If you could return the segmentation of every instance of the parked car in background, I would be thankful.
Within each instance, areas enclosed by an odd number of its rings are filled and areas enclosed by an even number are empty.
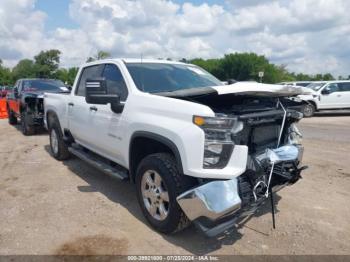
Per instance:
[[[283,82],[278,84],[285,85],[300,86],[305,87],[312,83],[312,81],[297,81],[293,82]]]
[[[272,195],[272,191],[297,182],[303,169],[301,162],[303,151],[301,136],[295,125],[303,115],[292,108],[302,103],[293,101],[290,97],[302,94],[302,87],[294,88],[250,82],[238,82],[227,86],[198,66],[170,61],[129,59],[109,59],[86,64],[79,69],[72,92],[65,94],[46,93],[44,98],[45,120],[50,136],[50,146],[52,154],[57,160],[64,160],[73,154],[111,176],[135,183],[137,195],[141,209],[148,222],[157,230],[164,233],[171,233],[181,230],[192,221],[209,236],[214,236],[234,226],[238,220],[254,213]]]
[[[322,81],[314,82],[306,87],[313,90],[313,94],[309,95],[300,95],[299,98],[306,102],[306,103],[303,109],[303,113],[305,117],[309,117],[313,116],[316,111],[325,110],[329,110],[350,109],[350,81],[342,80],[336,81]]]
[[[7,95],[7,104],[8,118],[9,124],[13,125],[17,124],[18,117],[21,121],[21,130],[24,135],[31,135],[35,133],[36,127],[43,126],[43,117],[44,113],[43,102],[43,96],[44,92],[55,93],[69,92],[69,90],[65,87],[64,83],[59,80],[49,79],[21,79],[16,82],[12,92]]]

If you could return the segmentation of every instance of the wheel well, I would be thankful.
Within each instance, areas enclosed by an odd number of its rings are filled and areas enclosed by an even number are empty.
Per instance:
[[[305,102],[311,104],[314,106],[315,110],[317,110],[317,106],[315,102],[311,100],[309,100]]]
[[[133,137],[130,144],[129,159],[129,167],[130,177],[132,181],[134,181],[137,168],[142,159],[151,154],[158,153],[168,153],[174,157],[176,161],[179,172],[183,173],[182,165],[180,155],[175,144],[166,138],[156,135],[145,135]]]
[[[57,116],[55,112],[49,111],[48,111],[46,115],[47,124],[47,128],[49,129],[52,122],[53,123],[55,121],[57,121],[59,125],[59,121]]]

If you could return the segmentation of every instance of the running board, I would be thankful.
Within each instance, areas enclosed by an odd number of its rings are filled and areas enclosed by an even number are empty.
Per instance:
[[[129,177],[127,171],[122,168],[123,167],[118,168],[118,166],[113,166],[106,163],[104,163],[108,161],[103,161],[101,157],[87,150],[85,150],[81,147],[74,144],[72,144],[74,145],[68,148],[69,152],[84,161],[88,163],[97,169],[114,178],[116,178],[122,180],[127,180]]]

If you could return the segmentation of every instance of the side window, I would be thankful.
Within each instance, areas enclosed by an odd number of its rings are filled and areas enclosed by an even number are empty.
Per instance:
[[[350,82],[345,82],[337,84],[339,85],[341,93],[342,92],[350,92]]]
[[[97,65],[93,66],[85,67],[82,71],[82,72],[80,76],[79,82],[77,86],[77,90],[75,92],[76,95],[79,96],[84,96],[85,98],[85,85],[86,80],[90,78],[101,77],[101,74],[103,69],[103,65]]]
[[[329,83],[328,87],[330,91],[330,93],[339,92],[339,89],[338,84],[334,83],[330,84]]]
[[[108,93],[113,94],[117,94],[121,97],[120,98],[121,101],[125,101],[128,95],[128,90],[121,72],[117,66],[113,64],[106,64],[103,72],[102,77],[105,77],[107,83]]]

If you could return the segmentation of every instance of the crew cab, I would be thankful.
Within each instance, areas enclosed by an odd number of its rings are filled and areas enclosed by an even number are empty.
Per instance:
[[[301,95],[298,97],[307,102],[303,108],[303,113],[305,117],[309,117],[313,116],[316,111],[328,110],[350,109],[350,81],[342,80],[337,81],[322,81],[314,82],[306,87],[313,90],[312,94],[305,95]]]
[[[12,92],[7,94],[7,107],[9,124],[13,125],[17,124],[18,117],[21,121],[21,130],[24,135],[33,135],[35,132],[37,127],[43,126],[43,118],[44,114],[43,103],[43,96],[44,92],[51,92],[60,93],[69,91],[60,80],[48,79],[19,79],[15,85]]]
[[[173,233],[186,227],[191,221],[209,236],[215,236],[234,226],[238,220],[254,213],[268,197],[272,197],[274,191],[298,181],[302,170],[301,162],[303,151],[301,135],[296,126],[303,115],[292,108],[302,105],[290,98],[302,94],[301,89],[289,86],[260,84],[255,82],[239,82],[229,85],[225,85],[203,69],[194,65],[170,61],[126,59],[110,59],[84,64],[79,70],[70,94],[58,94],[46,93],[44,97],[45,122],[49,131],[51,153],[57,160],[65,160],[73,154],[111,176],[135,183],[138,201],[144,215],[152,227],[163,233]]]

